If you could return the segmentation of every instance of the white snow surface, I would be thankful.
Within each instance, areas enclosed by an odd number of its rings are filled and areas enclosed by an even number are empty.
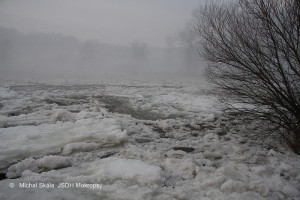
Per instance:
[[[0,181],[0,199],[85,199],[152,200],[224,200],[228,199],[271,200],[300,199],[300,156],[283,147],[269,149],[256,144],[244,137],[251,124],[244,124],[234,117],[223,116],[222,104],[218,99],[218,93],[202,80],[189,79],[137,80],[101,79],[100,81],[74,80],[66,82],[6,82],[0,86],[0,169],[7,177]],[[37,184],[38,188],[21,188],[22,183]],[[74,187],[59,188],[60,183],[75,184]],[[93,188],[97,184],[102,187]]]

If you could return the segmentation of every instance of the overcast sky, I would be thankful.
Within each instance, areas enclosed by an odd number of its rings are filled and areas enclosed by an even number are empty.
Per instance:
[[[0,0],[0,26],[11,27],[25,33],[33,32],[54,33],[61,33],[67,35],[72,35],[82,40],[91,39],[95,39],[105,43],[109,43],[127,45],[134,40],[140,40],[152,46],[156,46],[165,47],[165,37],[169,35],[174,35],[183,28],[185,24],[191,17],[191,13],[193,9],[199,6],[201,0]]]

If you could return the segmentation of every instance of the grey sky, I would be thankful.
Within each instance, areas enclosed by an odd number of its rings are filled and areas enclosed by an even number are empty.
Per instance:
[[[152,46],[165,46],[165,39],[167,35],[173,35],[177,33],[191,17],[191,11],[198,6],[201,0],[25,0],[0,0],[0,26],[10,27],[26,33],[33,32],[48,32],[61,33],[67,35],[73,35],[82,40],[89,39],[96,39],[101,42],[127,45],[134,40],[140,40]]]

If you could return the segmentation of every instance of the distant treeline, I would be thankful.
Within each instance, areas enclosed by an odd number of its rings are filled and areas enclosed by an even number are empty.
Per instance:
[[[194,66],[187,66],[191,64],[187,61],[185,48],[180,46],[172,47],[172,49],[151,47],[146,45],[147,41],[135,41],[125,46],[108,44],[103,41],[91,40],[85,41],[81,41],[74,37],[57,34],[31,33],[26,35],[10,28],[0,27],[0,77],[4,77],[9,76],[18,78],[24,76],[28,77],[57,76],[63,75],[66,76],[81,76],[115,74],[133,74],[137,75],[146,73],[159,74],[164,73],[168,74],[185,73],[185,74],[194,73],[196,68],[199,72],[199,61],[195,62]]]

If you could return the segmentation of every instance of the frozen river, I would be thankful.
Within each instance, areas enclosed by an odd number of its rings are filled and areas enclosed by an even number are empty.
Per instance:
[[[247,126],[234,116],[225,115],[222,110],[223,106],[218,98],[219,94],[203,81],[192,79],[180,80],[118,80],[53,82],[7,82],[0,84],[0,167],[2,180],[0,182],[0,199],[147,199],[167,200],[175,199],[271,199],[300,199],[300,157],[286,150],[263,148],[242,136],[249,131]]]

